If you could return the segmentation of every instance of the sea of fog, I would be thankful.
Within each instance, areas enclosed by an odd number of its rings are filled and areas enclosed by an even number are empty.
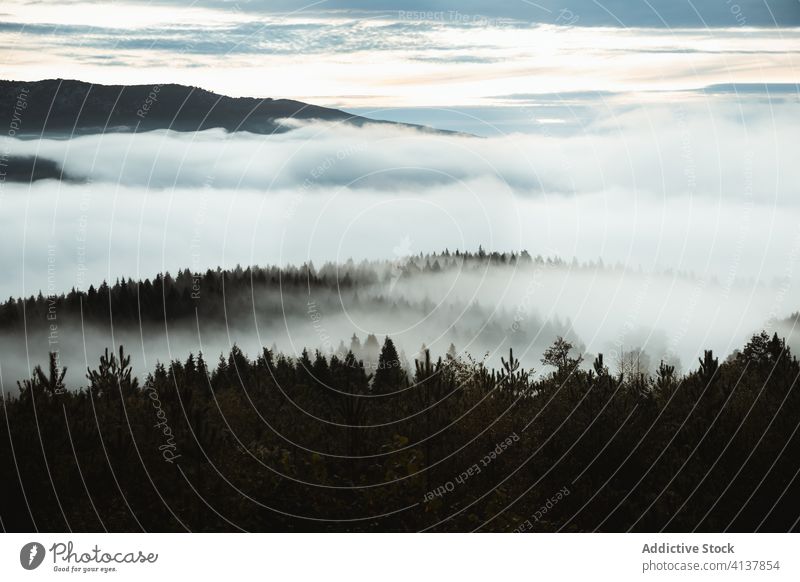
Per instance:
[[[496,358],[513,344],[529,365],[537,367],[541,346],[554,339],[535,332],[538,324],[550,334],[567,330],[587,355],[643,348],[655,363],[667,357],[691,369],[704,348],[725,356],[761,328],[780,329],[786,317],[800,309],[800,296],[796,276],[800,269],[800,166],[790,159],[799,124],[789,106],[776,106],[744,125],[733,111],[698,112],[690,108],[633,109],[599,121],[580,135],[514,135],[488,138],[426,133],[388,126],[349,127],[324,123],[295,124],[290,132],[269,136],[218,131],[125,133],[27,140],[0,138],[0,147],[9,155],[55,161],[65,179],[0,183],[0,294],[5,297],[53,294],[124,276],[139,280],[169,270],[315,262],[378,259],[402,262],[407,256],[451,249],[519,251],[564,258],[567,264],[526,270],[433,274],[400,282],[391,290],[399,300],[442,306],[442,310],[418,325],[419,309],[390,313],[342,310],[324,317],[325,333],[335,342],[370,333],[395,337],[411,361],[423,342],[442,354],[452,342],[460,350]],[[150,327],[140,330],[64,328],[59,347],[76,383],[105,346],[126,344],[139,371],[201,349],[211,361],[236,343],[252,355],[273,343],[287,354],[325,345],[307,313],[290,313],[276,320],[238,319],[234,325]],[[36,328],[25,337],[1,337],[0,371],[6,391],[48,352]],[[446,310],[477,303],[483,318],[496,314],[497,334],[470,341],[479,324]],[[514,319],[531,324],[523,340],[503,331]]]

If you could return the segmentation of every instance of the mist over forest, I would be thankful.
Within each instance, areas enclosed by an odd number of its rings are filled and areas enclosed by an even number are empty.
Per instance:
[[[8,162],[2,186],[1,246],[17,251],[0,256],[0,295],[16,300],[42,294],[45,301],[73,289],[86,294],[124,280],[124,299],[104,318],[80,316],[78,307],[57,308],[59,344],[49,344],[50,325],[40,306],[26,315],[24,326],[0,326],[0,375],[7,390],[57,347],[71,387],[82,386],[84,371],[106,347],[126,346],[137,371],[200,351],[213,360],[236,345],[250,355],[270,346],[293,358],[305,348],[327,354],[373,333],[379,341],[392,336],[411,366],[423,343],[438,355],[453,347],[494,365],[509,346],[526,365],[537,368],[542,351],[557,336],[567,337],[588,355],[603,353],[612,361],[634,352],[651,372],[662,360],[688,370],[707,348],[727,357],[756,330],[778,331],[794,346],[797,334],[787,318],[798,309],[794,272],[800,256],[797,164],[783,163],[794,139],[792,104],[778,102],[751,108],[744,128],[733,105],[724,103],[710,111],[691,103],[616,109],[599,114],[578,131],[557,129],[480,138],[461,133],[439,133],[402,125],[292,118],[275,120],[279,133],[259,134],[212,127],[194,132],[116,128],[104,133],[54,131],[0,138]],[[168,307],[166,318],[139,320],[138,282],[153,281],[158,273],[172,273],[184,305]],[[474,261],[467,265],[430,254],[458,248],[476,253],[479,246],[493,253],[531,252],[532,262]],[[267,281],[234,280],[242,267],[273,264],[298,275],[289,294],[273,269]],[[350,275],[352,286],[330,286],[336,272]],[[226,272],[225,301],[217,290],[223,284],[207,272]],[[200,273],[199,300],[192,299],[192,282]],[[714,152],[703,144],[711,133],[718,138]],[[323,284],[312,281],[315,272],[325,275]]]
[[[759,329],[778,332],[796,351],[799,336],[796,317],[771,312],[781,288],[739,282],[726,289],[721,282],[704,283],[688,274],[635,272],[623,268],[520,253],[442,251],[434,254],[400,255],[393,260],[314,264],[280,267],[219,269],[196,273],[187,269],[138,281],[129,278],[63,294],[39,295],[0,304],[0,369],[7,384],[27,377],[35,365],[47,362],[49,352],[57,353],[60,366],[69,368],[65,383],[74,389],[85,385],[85,372],[107,348],[126,347],[135,373],[146,373],[154,365],[201,353],[209,362],[225,356],[235,346],[253,357],[266,348],[296,360],[305,351],[343,358],[351,351],[373,373],[384,338],[391,337],[398,349],[402,367],[409,372],[427,348],[436,356],[466,354],[495,367],[511,347],[524,366],[537,371],[544,351],[559,337],[569,340],[588,362],[602,352],[611,368],[621,371],[635,358],[640,373],[653,374],[662,361],[681,371],[690,367],[707,348],[727,357]]]

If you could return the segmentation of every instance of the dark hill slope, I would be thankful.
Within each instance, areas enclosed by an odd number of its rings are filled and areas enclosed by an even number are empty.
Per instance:
[[[168,128],[178,131],[193,131],[212,128],[223,128],[229,131],[240,130],[263,134],[284,130],[275,120],[285,118],[308,119],[347,122],[359,125],[374,121],[337,110],[285,99],[232,98],[194,87],[173,84],[161,85],[97,85],[79,81],[58,79],[33,82],[0,81],[0,119],[11,121],[21,91],[25,88],[27,107],[21,111],[18,134],[51,133],[71,133],[82,134],[106,131],[143,131]]]

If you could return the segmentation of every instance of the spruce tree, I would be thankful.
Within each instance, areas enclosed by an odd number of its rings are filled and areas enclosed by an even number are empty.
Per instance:
[[[387,336],[381,350],[373,383],[372,390],[374,393],[383,394],[396,391],[402,388],[405,382],[405,373],[402,368],[399,356],[393,341]]]

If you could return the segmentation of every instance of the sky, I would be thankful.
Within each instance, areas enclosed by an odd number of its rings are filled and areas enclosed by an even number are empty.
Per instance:
[[[230,96],[287,97],[391,119],[408,117],[407,108],[430,108],[419,112],[422,120],[486,133],[472,117],[505,130],[525,130],[533,125],[572,122],[592,108],[660,102],[697,102],[735,99],[737,88],[744,88],[750,99],[797,98],[800,4],[795,0],[613,1],[532,2],[525,0],[494,2],[324,0],[319,2],[274,1],[122,2],[65,2],[8,0],[0,11],[1,78],[13,79],[74,78],[97,83],[120,84],[175,82],[203,87]]]

